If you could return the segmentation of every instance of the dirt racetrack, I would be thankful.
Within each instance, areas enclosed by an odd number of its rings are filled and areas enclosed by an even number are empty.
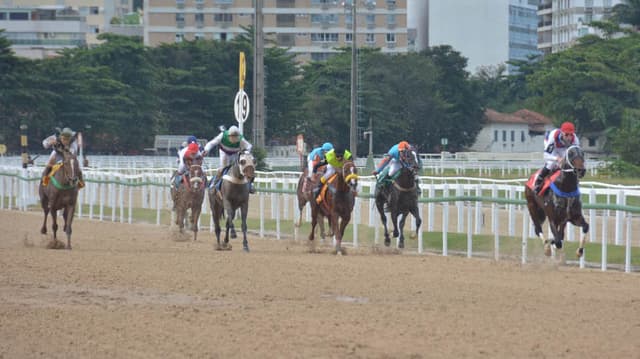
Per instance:
[[[242,253],[239,239],[231,252],[213,251],[213,235],[203,231],[198,242],[176,240],[168,227],[151,225],[129,225],[79,219],[73,224],[73,251],[45,249],[46,238],[40,235],[41,213],[0,210],[0,358],[442,358],[640,358],[640,277],[636,274],[580,269],[543,263],[524,267],[514,262],[429,255],[401,255],[367,249],[350,250],[348,256],[333,256],[326,247],[313,254],[305,243],[250,237],[251,253]]]

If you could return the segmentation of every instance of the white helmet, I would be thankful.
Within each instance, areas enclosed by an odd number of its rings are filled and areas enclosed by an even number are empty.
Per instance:
[[[238,127],[234,125],[229,128],[228,133],[230,135],[240,135],[240,131]]]

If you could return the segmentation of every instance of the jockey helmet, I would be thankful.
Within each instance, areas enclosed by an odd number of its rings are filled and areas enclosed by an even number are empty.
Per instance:
[[[192,135],[187,138],[187,142],[188,144],[197,142],[197,138],[196,137]]]
[[[186,157],[191,156],[199,152],[199,145],[196,143],[190,143],[187,148],[184,155]]]
[[[565,122],[561,125],[560,129],[563,133],[568,134],[574,134],[575,132],[575,126],[570,122]]]
[[[345,150],[345,148],[341,146],[336,146],[333,150],[335,155],[340,157],[344,156]]]
[[[333,149],[334,148],[332,144],[328,142],[325,143],[321,146],[323,147],[321,147],[324,152],[327,152]]]
[[[408,142],[406,141],[401,141],[398,145],[398,150],[401,151],[405,151],[410,149],[410,146]]]
[[[233,135],[239,136],[240,135],[240,131],[238,127],[234,125],[230,127],[228,131],[228,135],[232,136]]]
[[[66,127],[61,131],[60,136],[63,137],[67,137],[69,138],[75,135],[75,132],[70,129],[71,128]]]

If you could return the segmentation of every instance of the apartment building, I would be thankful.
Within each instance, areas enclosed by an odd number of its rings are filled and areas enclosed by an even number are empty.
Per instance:
[[[353,41],[353,16],[352,7],[355,3],[356,21],[356,43],[358,47],[375,47],[386,53],[402,53],[407,51],[407,0],[264,0],[262,9],[263,17],[263,30],[267,46],[273,45],[289,49],[299,61],[323,60],[338,52],[337,48],[351,45]],[[160,44],[201,39],[230,40],[246,31],[242,28],[253,25],[255,12],[254,0],[145,0],[145,30],[144,37],[146,46],[156,46]]]
[[[11,41],[14,52],[19,56],[31,58],[40,58],[55,56],[56,52],[64,48],[83,46],[92,46],[101,43],[96,37],[102,32],[109,31],[111,27],[110,22],[115,17],[120,17],[132,11],[133,0],[0,0],[0,28],[5,29],[5,36]]]
[[[538,49],[545,54],[558,52],[573,46],[578,38],[588,34],[596,34],[601,35],[600,31],[590,26],[589,23],[593,21],[605,19],[611,15],[612,7],[623,1],[619,0],[541,0],[538,10]]]

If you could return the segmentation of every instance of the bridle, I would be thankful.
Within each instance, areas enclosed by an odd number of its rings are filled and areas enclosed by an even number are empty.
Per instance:
[[[580,178],[584,176],[587,170],[584,168],[584,159],[582,167],[576,167],[570,157],[570,153],[576,152],[575,156],[573,157],[574,161],[577,158],[583,159],[582,150],[577,145],[572,145],[566,150],[563,162],[569,167],[564,169],[565,165],[561,170],[563,172],[567,172],[574,173]]]

